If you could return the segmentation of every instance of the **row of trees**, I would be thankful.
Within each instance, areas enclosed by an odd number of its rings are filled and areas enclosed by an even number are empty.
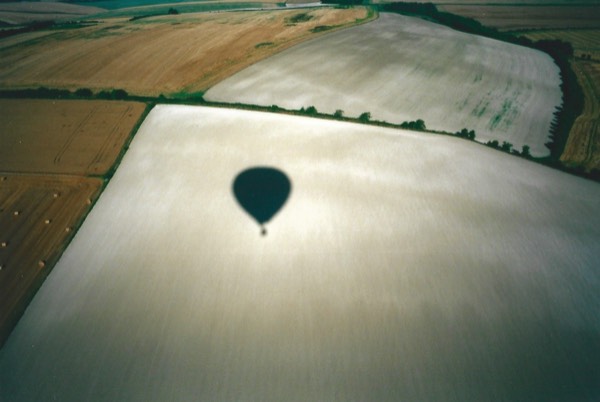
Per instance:
[[[486,145],[499,150],[509,153],[522,156],[527,158],[531,157],[530,151],[530,147],[525,144],[520,152],[513,148],[513,144],[506,141],[503,141],[501,145],[498,140],[492,140],[487,142],[486,141]]]
[[[33,89],[11,90],[5,90],[0,92],[0,95],[11,98],[31,98],[54,99],[62,99],[93,98],[111,100],[122,100],[126,99],[130,96],[125,90],[119,89],[110,90],[110,91],[105,90],[95,93],[90,89],[86,88],[82,88],[72,91],[65,89],[57,89],[42,87]]]

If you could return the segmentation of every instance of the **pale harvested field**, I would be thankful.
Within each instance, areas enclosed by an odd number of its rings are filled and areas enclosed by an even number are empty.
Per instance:
[[[600,63],[596,62],[580,61],[575,61],[572,65],[584,92],[585,99],[584,104],[584,109],[582,115],[577,118],[569,134],[569,137],[562,155],[561,156],[561,161],[568,165],[575,166],[581,166],[588,172],[595,169],[600,171]]]
[[[82,218],[91,207],[91,203],[97,196],[103,181],[98,179],[68,176],[13,175],[0,172],[0,346],[8,336],[12,328],[25,309],[34,292],[39,286],[66,246],[67,241],[81,222]],[[0,395],[5,393],[0,384]],[[5,400],[1,395],[0,400]]]
[[[168,400],[247,401],[400,401],[597,400],[600,396],[600,275],[596,267],[600,256],[600,217],[597,213],[600,185],[460,139],[282,115],[182,106],[157,106],[143,123],[118,171],[0,353],[0,375],[4,397],[11,401],[54,399],[65,401],[163,401]],[[250,166],[273,166],[285,172],[292,182],[291,197],[269,224],[267,237],[236,203],[231,190],[235,176]]]
[[[201,91],[226,77],[259,60],[302,41],[319,35],[309,30],[320,25],[336,26],[355,23],[356,19],[366,18],[365,8],[351,9],[329,9],[220,13],[205,13],[149,18],[131,22],[121,19],[107,21],[97,26],[65,31],[0,50],[0,87],[7,88],[46,86],[73,89],[83,87],[97,89],[120,88],[136,94],[153,95]],[[309,13],[313,18],[308,21],[295,24],[289,23],[288,19],[300,13]]]
[[[484,25],[497,28],[501,30],[545,29],[576,28],[600,28],[600,6],[597,2],[586,5],[571,5],[520,5],[510,4],[502,5],[494,1],[494,5],[472,4],[451,4],[438,6],[439,10],[475,19]]]
[[[561,104],[558,70],[549,56],[534,50],[459,32],[415,18],[382,13],[377,21],[304,43],[254,65],[214,86],[205,95],[210,100],[281,106],[294,109],[314,105],[319,111],[331,113],[340,108],[349,117],[370,111],[373,119],[396,123],[423,118],[428,128],[453,132],[464,128],[475,129],[479,141],[493,140],[508,141],[520,150],[523,145],[530,145],[532,155],[541,156],[550,153],[545,146],[555,107]]]
[[[142,103],[118,101],[34,100],[20,100],[0,99],[0,168],[0,172],[39,173],[55,173],[79,175],[104,175],[114,164],[132,130],[145,110],[146,105]]]
[[[22,2],[0,2],[0,22],[12,25],[25,24],[37,21],[51,20],[72,19],[98,13],[105,10],[95,7],[91,7],[60,2],[47,1],[37,2],[24,1]]]

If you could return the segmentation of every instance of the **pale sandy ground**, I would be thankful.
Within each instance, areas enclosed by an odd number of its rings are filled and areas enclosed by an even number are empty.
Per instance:
[[[247,68],[211,88],[205,95],[208,100],[279,106],[296,109],[313,105],[320,111],[330,113],[340,108],[348,116],[356,116],[369,111],[374,119],[396,123],[423,119],[429,128],[454,132],[466,128],[475,130],[479,141],[495,140],[511,142],[518,151],[528,144],[534,156],[549,155],[546,144],[555,108],[561,104],[558,70],[549,56],[534,50],[460,32],[416,18],[383,13],[378,20],[303,43]]]
[[[70,401],[445,401],[597,400],[600,396],[600,272],[600,244],[599,185],[461,139],[289,116],[185,106],[157,106],[146,119],[114,177],[0,353],[0,400],[5,401],[51,400]],[[266,238],[233,197],[230,186],[238,173],[250,166],[274,166],[288,174],[294,188],[287,203],[268,225]]]

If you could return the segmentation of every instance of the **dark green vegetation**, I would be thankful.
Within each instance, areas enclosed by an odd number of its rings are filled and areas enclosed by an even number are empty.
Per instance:
[[[129,19],[130,22],[146,18],[159,16],[164,15],[176,15],[180,13],[174,8],[169,8],[166,14],[152,14],[135,16]]]
[[[290,24],[295,24],[310,21],[313,17],[313,16],[306,13],[301,13],[293,16],[287,19],[286,22]]]
[[[39,31],[43,30],[76,29],[94,25],[96,25],[98,21],[89,20],[84,21],[68,22],[41,21],[35,22],[23,27],[6,29],[0,30],[0,39],[23,33]]]

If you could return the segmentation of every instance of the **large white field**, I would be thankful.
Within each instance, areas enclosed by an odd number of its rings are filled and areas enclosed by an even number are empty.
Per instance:
[[[461,139],[291,116],[186,106],[158,106],[148,115],[116,173],[74,239],[37,295],[0,353],[0,401],[447,401],[596,400],[600,397],[600,271],[599,185]],[[293,185],[289,200],[268,225],[269,235],[261,237],[258,226],[238,205],[231,191],[236,174],[251,166],[273,166],[286,173]]]
[[[340,108],[348,116],[356,116],[369,111],[374,119],[396,123],[423,119],[428,128],[453,132],[466,128],[475,130],[479,141],[495,140],[511,142],[518,151],[528,144],[534,156],[544,156],[550,154],[544,144],[549,141],[549,131],[555,108],[561,105],[559,69],[548,55],[535,50],[460,32],[416,18],[384,13],[376,21],[327,35],[299,45],[254,65],[223,81],[209,90],[205,96],[207,100],[279,106],[294,109],[314,105],[319,111],[331,113]]]

